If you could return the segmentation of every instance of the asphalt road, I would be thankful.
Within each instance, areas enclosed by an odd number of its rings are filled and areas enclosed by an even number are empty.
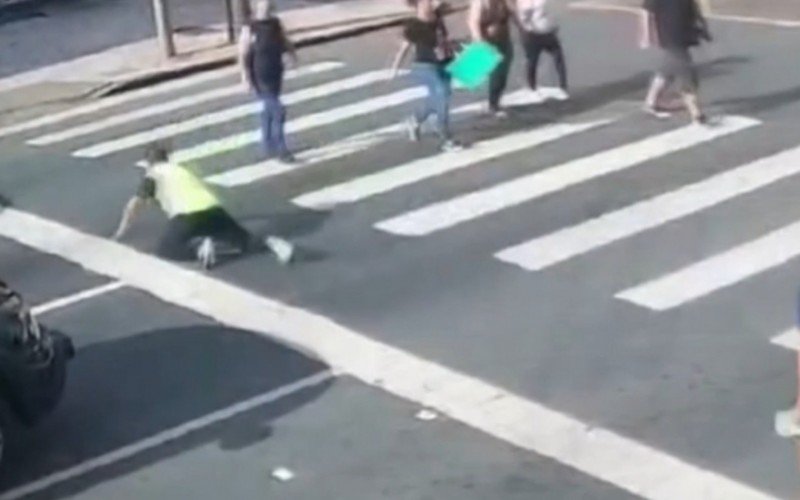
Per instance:
[[[235,74],[168,91],[154,89],[73,118],[14,132],[1,128],[0,192],[15,208],[94,236],[107,237],[140,177],[141,140],[164,134],[219,191],[229,209],[255,232],[281,232],[301,245],[301,259],[288,269],[258,255],[214,269],[212,278],[323,315],[367,337],[480,380],[578,420],[587,426],[575,439],[590,444],[593,428],[609,431],[694,468],[780,498],[791,498],[798,489],[794,447],[772,435],[772,413],[791,402],[794,353],[769,341],[792,325],[800,246],[796,244],[798,138],[794,125],[800,112],[800,67],[790,65],[800,32],[767,26],[718,23],[716,44],[700,51],[704,99],[720,121],[709,129],[686,128],[685,116],[658,122],[638,112],[651,58],[635,49],[635,21],[624,14],[571,14],[563,30],[573,85],[571,102],[513,106],[508,121],[462,112],[455,129],[472,146],[467,153],[438,157],[432,138],[410,148],[401,131],[375,132],[400,122],[413,107],[412,83],[359,75],[387,67],[396,37],[383,32],[302,51],[303,64],[340,62],[287,82],[293,145],[306,162],[283,173],[276,164],[259,164],[259,150],[244,133],[256,127],[255,110],[229,111],[250,101],[235,91],[182,103],[179,99],[235,86]],[[263,498],[265,490],[273,498],[625,498],[649,464],[620,461],[617,468],[579,458],[568,441],[548,459],[513,439],[496,439],[444,416],[429,423],[414,418],[421,401],[402,400],[344,374],[335,378],[92,470],[37,493],[43,498]],[[30,440],[2,477],[3,488],[12,489],[36,481],[327,369],[325,364],[259,334],[237,331],[125,283],[123,287],[46,314],[44,320],[75,336],[80,350],[64,406]],[[0,273],[38,304],[106,284],[111,278],[93,273],[98,262],[70,263],[3,239]],[[151,212],[125,243],[144,255],[152,253],[164,220]],[[283,484],[270,478],[270,470],[281,465],[296,471],[296,479]],[[686,498],[718,498],[719,491],[681,489]],[[539,439],[548,422],[517,422]],[[481,96],[457,92],[455,108],[479,101]],[[194,146],[227,137],[213,153]],[[522,88],[519,57],[511,90]],[[671,498],[656,489],[639,493],[646,498]],[[69,247],[41,249],[68,259]],[[676,472],[665,484],[686,479]]]

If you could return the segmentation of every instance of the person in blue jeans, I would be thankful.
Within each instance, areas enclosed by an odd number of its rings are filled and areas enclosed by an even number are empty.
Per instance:
[[[462,149],[461,145],[452,138],[449,119],[451,92],[450,78],[444,67],[453,57],[447,30],[443,18],[443,12],[446,7],[433,0],[407,0],[407,4],[415,10],[416,15],[404,24],[402,44],[394,60],[392,68],[395,76],[413,46],[414,58],[411,73],[412,78],[421,85],[427,88],[428,94],[423,106],[407,121],[409,136],[412,141],[419,141],[421,125],[432,115],[436,115],[437,131],[441,139],[440,149],[445,152]]]
[[[258,97],[263,104],[263,110],[261,116],[261,125],[265,152],[268,158],[276,158],[284,162],[294,162],[294,158],[287,146],[284,132],[286,113],[281,97],[284,69],[284,54],[288,54],[297,65],[297,55],[293,45],[286,36],[281,20],[275,15],[271,0],[258,0],[254,6],[253,21],[243,27],[240,39],[239,58],[244,82]]]

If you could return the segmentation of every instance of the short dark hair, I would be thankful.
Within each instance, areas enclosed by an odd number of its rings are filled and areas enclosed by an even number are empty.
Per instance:
[[[158,143],[153,143],[148,146],[145,152],[145,159],[148,163],[152,164],[168,162],[170,153],[168,145],[162,142],[156,142]]]

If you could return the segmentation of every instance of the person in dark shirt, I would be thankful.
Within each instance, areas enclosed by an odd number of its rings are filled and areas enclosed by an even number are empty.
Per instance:
[[[409,136],[414,141],[420,140],[420,127],[432,114],[437,117],[437,129],[441,139],[441,151],[452,151],[462,149],[461,145],[452,139],[449,121],[451,91],[450,80],[445,70],[445,65],[454,57],[447,29],[443,17],[446,6],[441,4],[435,5],[432,0],[407,0],[408,5],[416,10],[416,15],[405,23],[403,30],[403,40],[392,67],[394,76],[398,75],[399,68],[412,48],[414,49],[414,61],[412,67],[412,77],[428,89],[428,96],[423,106],[408,121]]]
[[[502,119],[506,114],[501,107],[502,96],[506,89],[513,56],[513,47],[510,23],[516,20],[508,0],[471,0],[468,23],[473,41],[489,42],[503,55],[503,59],[491,75],[489,83],[489,112]]]
[[[672,84],[676,84],[688,111],[694,123],[707,123],[707,118],[700,108],[698,97],[699,78],[691,54],[691,48],[711,39],[706,22],[695,0],[644,0],[644,9],[641,22],[642,48],[648,48],[654,44],[659,47],[661,60],[660,66],[653,79],[645,103],[645,111],[662,118],[670,115],[659,103],[666,89]]]
[[[275,157],[284,162],[293,162],[294,158],[286,144],[284,129],[286,112],[280,98],[282,87],[284,68],[284,54],[288,53],[296,65],[298,59],[293,45],[286,36],[283,26],[279,18],[273,14],[272,2],[268,0],[258,0],[255,6],[254,21],[243,27],[240,39],[239,58],[243,79],[248,87],[256,94],[263,103],[263,111],[261,117],[264,149],[268,157]]]

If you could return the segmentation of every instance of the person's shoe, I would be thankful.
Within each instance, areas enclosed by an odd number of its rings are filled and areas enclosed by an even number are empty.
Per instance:
[[[440,147],[440,151],[444,153],[456,152],[464,149],[464,145],[459,142],[451,139],[448,139],[443,142]]]
[[[495,108],[490,110],[490,114],[496,119],[505,119],[509,116],[507,111],[501,108]]]
[[[692,118],[692,123],[696,125],[704,126],[708,126],[712,125],[712,121],[710,119],[706,114],[702,113],[702,114]]]
[[[530,92],[530,100],[531,104],[541,104],[546,101],[546,97],[540,90],[536,89],[532,89]]]
[[[275,236],[270,236],[265,239],[266,246],[273,252],[280,264],[285,265],[291,263],[291,262],[295,252],[293,244],[286,240]]]
[[[293,164],[297,163],[297,159],[296,158],[293,154],[289,152],[284,152],[286,153],[282,153],[278,158],[278,161],[285,164]]]
[[[800,437],[800,417],[795,407],[788,410],[777,412],[775,416],[775,431],[778,436],[786,438],[796,438]]]
[[[197,249],[197,259],[201,267],[205,270],[211,269],[216,263],[217,260],[215,244],[211,238],[205,237]]]
[[[566,90],[561,88],[556,88],[558,89],[553,90],[552,95],[551,93],[552,98],[558,101],[566,101],[570,99],[570,95],[569,94]]]
[[[412,116],[407,120],[406,125],[408,136],[410,141],[415,142],[420,141],[421,131],[420,133],[421,125],[416,118]]]
[[[667,119],[671,117],[672,113],[660,107],[653,106],[649,105],[645,105],[643,108],[644,112],[658,119]]]

